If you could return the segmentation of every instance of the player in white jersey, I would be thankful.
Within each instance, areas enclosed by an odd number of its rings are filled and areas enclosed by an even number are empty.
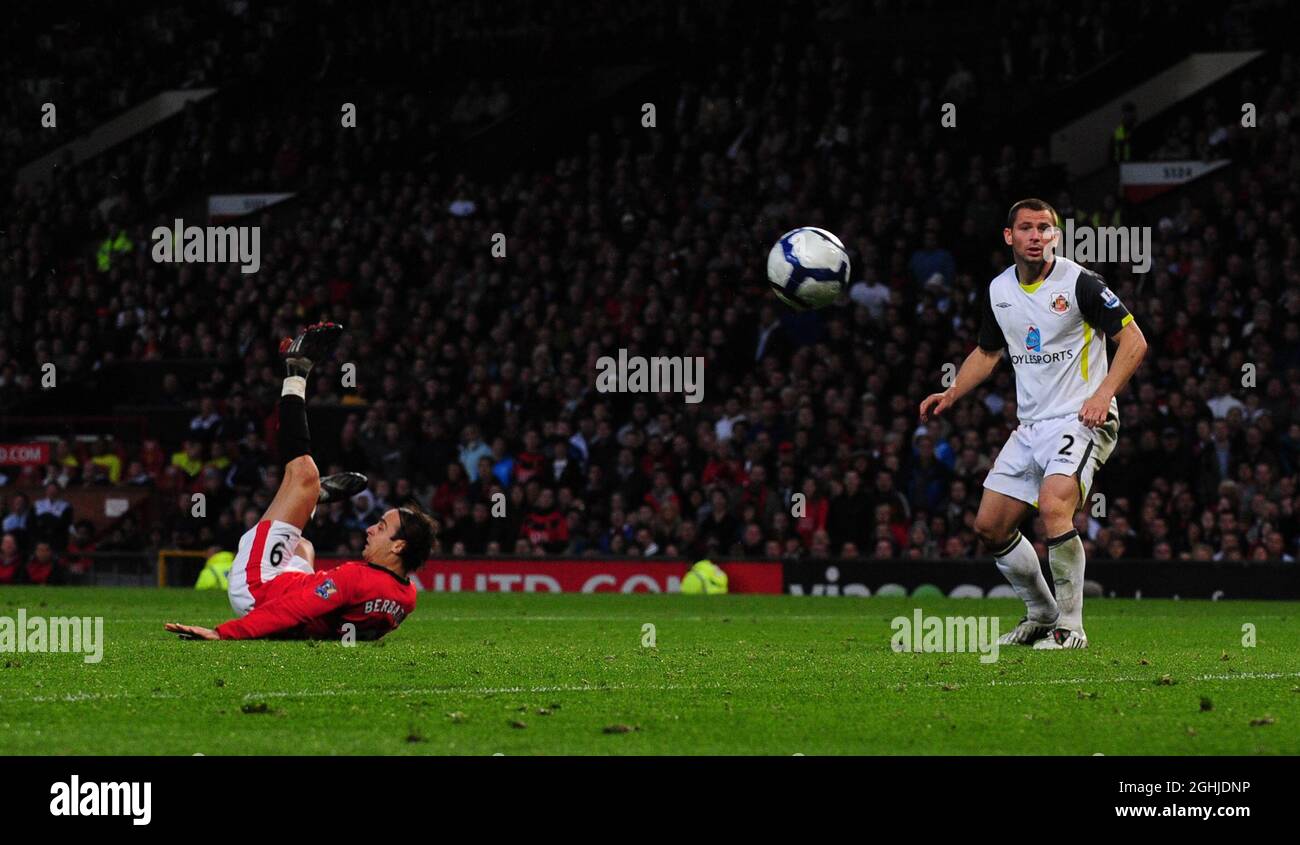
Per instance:
[[[1012,248],[1014,263],[992,281],[981,303],[982,316],[977,348],[967,357],[948,390],[928,396],[920,405],[921,420],[940,414],[990,376],[1006,352],[1010,353],[1016,379],[1019,425],[1007,441],[986,478],[975,529],[1027,609],[1019,624],[999,641],[1004,644],[1033,644],[1035,648],[1082,648],[1088,645],[1082,622],[1083,544],[1073,526],[1073,515],[1084,506],[1094,474],[1114,450],[1119,426],[1116,394],[1129,380],[1148,349],[1144,336],[1123,304],[1095,273],[1052,253],[1061,236],[1056,213],[1045,201],[1026,198],[1011,207],[1003,239]],[[1031,507],[1037,507],[1046,526],[1049,563],[1055,583],[1055,597],[1049,590],[1033,545],[1017,530]],[[1107,365],[1106,337],[1118,343],[1113,362]]]

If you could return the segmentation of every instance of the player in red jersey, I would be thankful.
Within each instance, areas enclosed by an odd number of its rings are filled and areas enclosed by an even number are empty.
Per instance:
[[[260,522],[243,536],[228,578],[228,593],[233,610],[240,616],[213,629],[167,622],[165,629],[186,639],[341,638],[351,633],[357,640],[377,639],[395,628],[415,609],[416,591],[408,576],[427,559],[436,536],[436,526],[429,516],[409,507],[390,509],[368,529],[363,560],[318,573],[314,568],[314,549],[301,535],[317,504],[350,497],[366,487],[366,477],[356,473],[345,473],[322,479],[311,456],[305,405],[306,378],[313,363],[327,355],[342,334],[342,327],[329,322],[311,326],[291,342],[288,338],[280,346],[289,372],[279,405],[279,445],[285,468],[279,490]]]

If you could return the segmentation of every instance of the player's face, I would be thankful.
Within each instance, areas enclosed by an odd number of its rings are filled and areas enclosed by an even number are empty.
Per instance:
[[[396,509],[388,509],[382,517],[368,528],[366,534],[366,542],[363,552],[363,559],[369,562],[383,565],[391,562],[397,555],[394,545],[403,541],[394,539],[394,535],[400,530],[400,517]]]
[[[1049,248],[1054,247],[1057,233],[1053,216],[1049,211],[1039,211],[1021,208],[1017,213],[1012,227],[1004,230],[1004,241],[1012,247],[1014,256],[1019,260],[1031,262],[1040,262],[1050,258]]]

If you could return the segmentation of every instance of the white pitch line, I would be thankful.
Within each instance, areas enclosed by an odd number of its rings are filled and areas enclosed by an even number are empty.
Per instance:
[[[620,622],[644,623],[655,614],[649,613],[637,616],[544,616],[540,615],[518,616],[467,616],[457,617],[435,616],[408,616],[406,622],[416,621],[424,623],[437,622],[475,622],[479,621],[496,622],[527,622],[531,621],[548,622]],[[741,621],[752,621],[760,624],[773,621],[842,621],[852,623],[862,622],[861,617],[847,614],[838,616],[825,614],[813,615],[789,615],[753,617],[743,612],[727,617],[728,623],[722,623],[722,616],[659,616],[667,622],[698,622],[713,621],[725,624]]]
[[[971,684],[971,686],[1027,686],[1109,684],[1143,682],[1153,682],[1155,679],[1148,675],[1137,677],[1088,678],[1076,678],[1033,680],[993,680],[983,683]],[[1300,672],[1285,673],[1270,672],[1266,673],[1245,673],[1202,675],[1192,676],[1185,679],[1173,678],[1175,684],[1183,680],[1198,682],[1213,681],[1270,680],[1300,678]],[[943,686],[944,682],[937,682],[929,686]],[[963,685],[957,681],[959,688]]]
[[[644,614],[633,616],[609,616],[530,615],[522,616],[500,615],[444,616],[429,614],[422,615],[414,614],[406,618],[406,622],[430,623],[443,622],[513,622],[644,622],[655,617],[652,610]],[[841,613],[809,614],[754,615],[741,610],[726,616],[730,623],[738,622],[811,621],[860,623],[869,622],[876,614]],[[660,618],[666,622],[722,622],[723,616],[686,616],[661,614]],[[1135,617],[1094,612],[1090,618],[1126,621]],[[1274,621],[1290,619],[1290,614],[1268,615],[1252,614],[1250,619]],[[1142,614],[1142,620],[1185,618],[1174,614]]]
[[[634,691],[712,690],[725,688],[717,685],[610,685],[604,686],[587,684],[525,687],[461,688],[358,689],[266,691],[248,692],[243,695],[244,701],[264,698],[327,697],[341,696],[392,695],[490,695],[520,693],[533,694],[567,692]],[[196,697],[195,696],[175,693],[153,693],[141,695],[124,692],[108,693],[79,692],[55,696],[42,695],[0,698],[0,704],[11,702],[51,702],[72,703],[91,701],[134,698],[152,700],[171,700]]]
[[[532,694],[562,692],[641,691],[704,690],[723,689],[719,686],[677,685],[558,685],[553,686],[482,688],[467,689],[461,688],[441,688],[382,690],[353,689],[286,691],[261,693],[251,692],[245,695],[246,699],[289,697],[344,696],[380,693],[387,695],[487,695],[525,693]]]
[[[593,685],[589,684],[521,687],[461,688],[411,688],[395,690],[375,689],[351,689],[248,692],[243,695],[244,701],[264,698],[335,697],[378,695],[468,695],[535,694],[565,692],[577,693],[611,691],[652,692],[691,690],[704,692],[723,689],[744,690],[744,686],[674,684],[660,685]],[[172,700],[195,697],[174,693],[155,693],[140,695],[129,693],[99,693],[82,692],[55,696],[0,697],[0,704],[11,702],[57,702],[61,703],[136,698],[151,700]],[[958,689],[964,686],[1030,686],[1085,685],[1152,682],[1150,675],[1108,678],[1074,678],[1035,680],[994,680],[972,684],[958,684]],[[1282,672],[1192,675],[1185,681],[1204,682],[1258,680],[1272,680],[1300,678],[1300,672]],[[935,682],[924,686],[941,687],[946,682]]]

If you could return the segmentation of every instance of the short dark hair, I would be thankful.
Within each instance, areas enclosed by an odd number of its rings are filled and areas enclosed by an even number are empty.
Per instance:
[[[404,573],[410,573],[416,570],[427,561],[438,536],[438,528],[436,522],[431,517],[414,506],[404,506],[397,509],[399,516],[399,530],[395,540],[404,540],[405,544],[400,556]]]
[[[1051,213],[1054,225],[1060,225],[1060,218],[1055,209],[1046,201],[1036,198],[1025,198],[1012,205],[1007,215],[1006,228],[1012,228],[1019,210],[1026,209],[1037,211],[1046,211]]]

